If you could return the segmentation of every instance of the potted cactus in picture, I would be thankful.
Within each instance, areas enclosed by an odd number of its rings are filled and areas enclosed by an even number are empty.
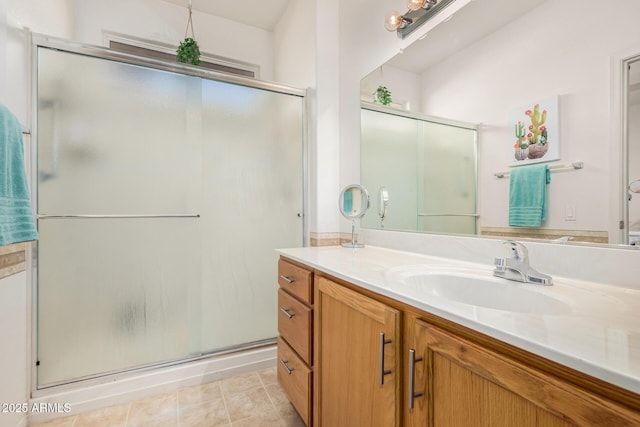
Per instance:
[[[532,110],[526,110],[524,114],[528,117],[531,123],[525,131],[525,125],[522,121],[518,121],[515,125],[516,142],[514,146],[515,151],[514,155],[517,161],[528,159],[538,159],[543,157],[547,152],[549,148],[548,141],[548,132],[545,124],[547,116],[547,110],[540,111],[540,107],[537,103]]]
[[[526,137],[524,127],[524,122],[518,121],[515,126],[516,142],[514,145],[515,153],[514,153],[516,160],[524,160],[528,157],[529,149],[529,143]]]
[[[531,159],[535,159],[543,157],[548,150],[547,137],[548,135],[547,130],[544,124],[546,122],[547,110],[539,111],[539,105],[536,104],[533,111],[528,110],[524,113],[531,119],[531,124],[529,127],[529,132],[527,136],[530,144],[528,158]]]

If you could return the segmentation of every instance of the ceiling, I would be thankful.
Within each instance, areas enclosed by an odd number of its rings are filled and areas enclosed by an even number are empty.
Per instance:
[[[290,0],[244,0],[240,1],[236,0],[191,0],[193,10],[217,16],[270,31],[273,31],[277,23],[284,12]],[[189,0],[163,0],[168,2],[183,6],[187,8],[189,4]]]
[[[516,19],[542,3],[540,0],[484,0],[482,1],[473,1],[454,14],[450,20],[446,21],[427,34],[424,39],[416,42],[404,50],[403,54],[397,55],[386,64],[418,74],[420,74],[433,65],[434,65]]]

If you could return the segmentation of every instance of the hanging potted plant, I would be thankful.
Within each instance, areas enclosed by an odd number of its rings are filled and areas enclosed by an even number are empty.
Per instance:
[[[387,86],[380,85],[373,94],[374,101],[375,103],[379,103],[386,106],[390,105],[392,101],[391,92],[385,87]]]
[[[200,50],[197,41],[195,40],[194,29],[192,19],[192,6],[190,0],[188,9],[189,11],[189,16],[186,30],[185,31],[185,39],[180,44],[177,50],[177,54],[176,58],[177,62],[186,63],[194,65],[199,65],[203,62],[200,59]],[[189,29],[191,27],[191,37],[187,37]]]

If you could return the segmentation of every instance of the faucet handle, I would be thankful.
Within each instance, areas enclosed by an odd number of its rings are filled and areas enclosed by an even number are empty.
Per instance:
[[[516,260],[524,263],[528,263],[528,250],[523,244],[516,241],[511,240],[507,240],[502,243],[510,246],[511,257]]]
[[[494,258],[494,265],[495,267],[494,272],[505,272],[506,270],[507,262],[506,258],[502,257],[498,257]]]

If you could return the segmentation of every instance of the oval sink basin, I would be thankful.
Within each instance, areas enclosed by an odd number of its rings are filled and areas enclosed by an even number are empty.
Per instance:
[[[490,276],[479,275],[456,271],[443,272],[439,271],[396,271],[388,275],[389,283],[403,286],[414,295],[427,299],[435,297],[469,305],[517,313],[536,314],[565,314],[571,311],[570,306],[564,302],[535,288],[539,285],[521,283]]]

